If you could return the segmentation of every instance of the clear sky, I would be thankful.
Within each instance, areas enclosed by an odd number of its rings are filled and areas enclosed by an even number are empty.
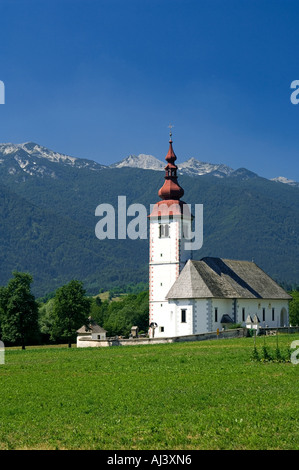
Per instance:
[[[163,160],[168,150],[168,124],[173,123],[174,149],[180,162],[192,157],[214,163],[224,163],[234,168],[245,167],[267,178],[282,176],[299,181],[299,105],[293,105],[290,100],[292,80],[299,80],[299,0],[0,0],[0,78],[5,84],[5,104],[0,106],[0,142],[20,142],[33,141],[60,152],[108,164],[118,161],[131,154],[147,153]]]

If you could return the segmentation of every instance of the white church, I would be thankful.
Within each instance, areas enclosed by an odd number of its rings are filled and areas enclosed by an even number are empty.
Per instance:
[[[289,319],[289,302],[292,297],[253,262],[207,257],[197,261],[192,259],[192,252],[186,248],[186,234],[191,233],[193,216],[186,210],[188,205],[181,200],[185,192],[178,183],[177,176],[176,156],[173,150],[170,133],[169,149],[166,156],[165,181],[158,193],[161,200],[155,204],[150,216],[149,291],[149,333],[151,337],[170,337],[190,335],[220,330],[229,323],[244,325],[253,319],[262,326],[274,327],[287,326]]]

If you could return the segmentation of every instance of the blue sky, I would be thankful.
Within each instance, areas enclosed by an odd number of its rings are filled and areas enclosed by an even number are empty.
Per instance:
[[[168,124],[173,123],[174,148],[180,162],[192,156],[202,161],[226,164],[234,168],[245,167],[265,177],[285,176],[299,181],[299,106],[291,103],[291,82],[299,78],[299,0],[7,0],[0,0],[0,79],[5,83],[6,101],[0,108],[0,142],[20,142],[33,141],[60,152],[109,164],[132,154],[146,153],[164,159],[168,146]]]

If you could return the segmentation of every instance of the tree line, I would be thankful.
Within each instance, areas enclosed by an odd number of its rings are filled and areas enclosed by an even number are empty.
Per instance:
[[[103,302],[100,297],[88,297],[81,281],[73,280],[57,289],[53,296],[44,302],[39,302],[31,292],[31,285],[34,279],[30,274],[14,271],[12,277],[6,286],[0,287],[0,338],[7,345],[20,345],[23,349],[30,344],[44,344],[66,342],[70,348],[76,337],[76,332],[82,325],[88,325],[90,316],[103,327],[107,330],[107,336],[121,335],[128,336],[133,325],[137,325],[141,331],[146,331],[148,326],[148,292],[124,295],[119,301],[112,301],[111,297]]]
[[[116,292],[111,292],[107,300],[102,300],[100,296],[89,297],[80,280],[73,280],[57,289],[53,296],[43,302],[37,301],[31,291],[31,286],[33,279],[30,274],[14,271],[12,277],[6,286],[0,287],[0,338],[7,345],[20,345],[23,349],[30,344],[44,344],[66,342],[70,348],[76,337],[76,332],[83,325],[88,325],[90,316],[107,331],[107,336],[121,335],[128,338],[132,325],[137,325],[141,332],[147,333],[149,305],[148,291],[121,295],[116,301],[112,299]],[[299,325],[299,288],[290,291],[292,298],[289,311],[289,322],[293,325]]]

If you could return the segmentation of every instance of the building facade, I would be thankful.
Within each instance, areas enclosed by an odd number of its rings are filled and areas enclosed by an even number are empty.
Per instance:
[[[262,326],[276,327],[289,325],[289,301],[291,297],[273,280],[253,262],[208,257],[198,261],[192,260],[192,252],[185,248],[191,233],[193,217],[187,204],[181,200],[185,192],[178,183],[177,175],[176,156],[173,150],[171,135],[170,134],[169,149],[166,156],[165,181],[158,194],[162,201],[156,203],[150,216],[149,267],[149,333],[151,337],[167,337],[189,335],[214,331],[225,328],[230,323],[245,325],[248,317],[257,318]]]
[[[191,251],[185,248],[185,242],[191,231],[192,217],[188,205],[180,200],[184,193],[177,180],[177,167],[175,164],[176,157],[173,150],[171,137],[170,139],[168,152],[166,156],[165,181],[158,194],[161,199],[154,207],[150,216],[149,247],[150,251],[149,256],[149,310],[150,336],[175,336],[175,331],[173,315],[173,309],[166,298],[167,294],[178,277],[185,264],[191,257]]]

